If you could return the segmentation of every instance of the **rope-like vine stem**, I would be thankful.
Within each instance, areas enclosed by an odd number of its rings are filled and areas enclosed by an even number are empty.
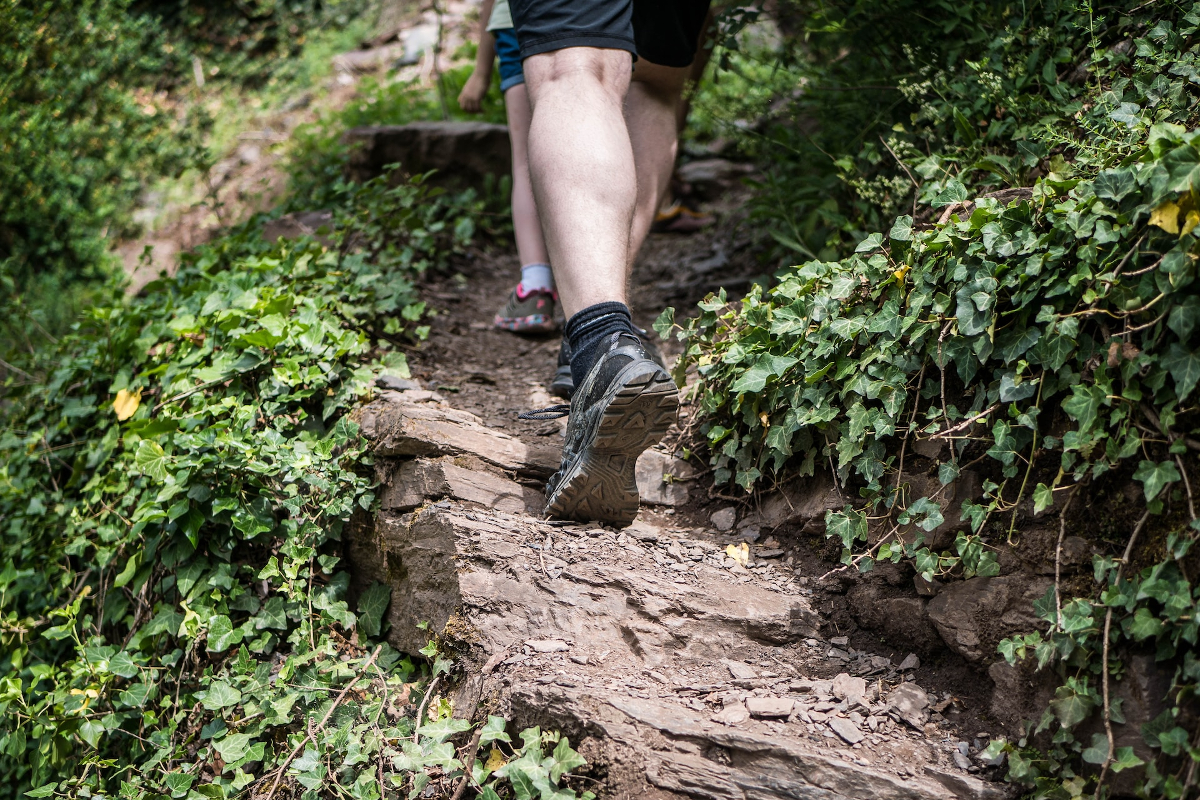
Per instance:
[[[1102,688],[1103,718],[1108,748],[1098,779],[1094,795],[1095,800],[1099,800],[1104,781],[1115,754],[1115,743],[1112,727],[1110,708],[1109,661],[1110,633],[1113,613],[1111,604],[1106,610],[1103,638],[1102,665]],[[1130,537],[1115,576],[1114,587],[1119,585],[1124,568],[1129,561],[1135,544],[1139,535],[1150,515],[1148,508],[1139,519]]]

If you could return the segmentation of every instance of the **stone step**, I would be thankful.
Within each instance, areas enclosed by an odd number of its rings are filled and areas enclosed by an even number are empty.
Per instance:
[[[401,392],[383,392],[380,398],[357,409],[354,415],[364,434],[372,443],[375,456],[408,457],[472,456],[504,470],[537,477],[547,477],[558,468],[560,450],[558,446],[538,443],[528,444],[503,432],[487,427],[473,414],[428,403],[409,403],[400,398]]]
[[[953,766],[952,745],[926,737],[924,693],[893,668],[873,667],[869,681],[840,674],[835,681],[806,679],[815,670],[828,670],[830,645],[819,638],[820,618],[800,591],[786,591],[774,562],[727,568],[721,547],[691,531],[664,529],[641,519],[622,533],[595,525],[557,524],[447,499],[404,513],[385,504],[371,530],[351,531],[348,555],[359,589],[377,579],[392,585],[388,638],[395,647],[412,653],[436,635],[459,652],[468,670],[456,697],[456,713],[470,717],[483,697],[491,713],[505,714],[518,726],[538,724],[568,734],[619,796],[668,793],[715,800],[758,798],[1001,798],[1000,790]]]

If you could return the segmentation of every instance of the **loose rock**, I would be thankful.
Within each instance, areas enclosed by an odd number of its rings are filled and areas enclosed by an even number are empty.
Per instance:
[[[713,513],[710,518],[713,525],[716,529],[722,532],[727,532],[732,530],[736,517],[736,510],[732,506],[719,510]]]
[[[840,737],[849,744],[853,745],[862,741],[864,736],[860,730],[850,720],[839,717],[834,717],[828,721],[829,727]]]
[[[788,698],[768,697],[749,697],[745,703],[746,707],[751,716],[761,718],[786,718],[790,716],[794,707],[794,701]]]
[[[908,682],[895,688],[887,698],[887,708],[890,713],[918,730],[922,729],[929,715],[929,698],[925,691],[914,683]]]
[[[851,705],[862,701],[866,695],[867,689],[866,681],[860,677],[853,677],[846,673],[841,673],[834,678],[831,688],[833,695],[839,699],[848,701]]]

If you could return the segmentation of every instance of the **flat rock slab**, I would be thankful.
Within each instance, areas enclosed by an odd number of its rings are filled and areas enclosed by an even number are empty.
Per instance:
[[[501,511],[518,513],[538,504],[542,493],[484,469],[458,465],[451,456],[437,459],[414,459],[401,462],[389,471],[381,496],[381,507],[388,510],[407,511],[416,508],[431,500],[451,498],[475,503]]]
[[[948,749],[888,719],[885,704],[869,702],[880,733],[859,731],[860,739],[851,750],[851,731],[832,731],[815,697],[830,698],[831,682],[800,679],[806,659],[823,660],[828,646],[818,641],[820,619],[801,594],[781,590],[769,576],[716,567],[720,548],[683,530],[652,529],[642,520],[640,537],[595,526],[559,525],[449,499],[428,503],[409,513],[384,507],[370,529],[350,528],[348,555],[357,586],[383,579],[394,588],[386,618],[390,642],[412,653],[436,634],[460,647],[470,674],[454,703],[467,716],[482,696],[490,713],[504,714],[518,726],[538,725],[561,731],[604,771],[616,797],[683,795],[711,800],[884,798],[899,800],[1000,799],[1000,790],[957,769]],[[688,552],[713,552],[700,561],[665,559],[668,551]]]
[[[480,122],[415,122],[402,125],[365,126],[353,129],[344,134],[343,141],[352,146],[347,172],[353,179],[362,181],[381,175],[388,165],[399,164],[393,179],[400,181],[407,175],[414,175],[436,170],[430,181],[436,184],[464,187],[481,186],[488,175],[502,176],[511,173],[511,153],[508,131],[505,126]]]
[[[641,744],[630,755],[636,755],[647,782],[657,789],[707,800],[748,800],[752,798],[819,798],[825,800],[999,800],[1005,796],[998,788],[973,778],[931,770],[921,776],[903,778],[886,770],[858,765],[838,755],[822,751],[801,739],[716,724],[670,700],[607,695],[586,688],[536,685],[513,688],[509,709],[519,724],[546,724],[553,709],[553,722],[575,741],[591,737],[609,741]]]
[[[539,477],[547,477],[559,467],[560,446],[530,444],[497,430],[486,427],[478,417],[470,413],[429,404],[406,402],[396,394],[378,399],[356,410],[355,417],[366,437],[372,442],[374,454],[378,456],[407,457],[472,456],[504,470]]]

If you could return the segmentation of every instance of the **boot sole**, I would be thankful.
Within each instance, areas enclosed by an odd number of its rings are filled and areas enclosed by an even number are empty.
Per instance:
[[[605,522],[623,527],[632,523],[639,510],[640,500],[635,477],[635,464],[641,453],[661,440],[678,415],[678,389],[665,371],[654,369],[618,381],[620,387],[608,401],[592,441],[566,470],[548,501],[545,513],[551,518]]]

